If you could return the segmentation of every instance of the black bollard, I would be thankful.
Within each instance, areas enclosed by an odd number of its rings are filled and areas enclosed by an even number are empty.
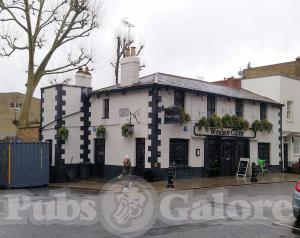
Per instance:
[[[175,175],[175,169],[173,167],[169,167],[168,170],[168,181],[167,188],[173,188],[175,187],[174,183]]]
[[[257,182],[258,181],[257,178],[257,167],[255,163],[253,161],[252,166],[252,171],[251,182]]]

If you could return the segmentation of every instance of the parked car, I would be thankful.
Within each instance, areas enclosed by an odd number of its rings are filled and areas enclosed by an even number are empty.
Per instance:
[[[297,220],[300,220],[300,180],[296,183],[295,187],[294,196],[293,195],[293,200],[292,204],[293,212],[294,215]]]

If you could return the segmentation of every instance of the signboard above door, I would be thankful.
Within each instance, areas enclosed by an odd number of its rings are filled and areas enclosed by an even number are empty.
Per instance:
[[[204,128],[203,127],[200,131],[198,127],[199,126],[194,125],[194,136],[211,136],[230,137],[251,138],[255,138],[256,136],[256,132],[252,130],[249,130],[245,131],[241,129],[231,128],[208,128],[207,130]]]

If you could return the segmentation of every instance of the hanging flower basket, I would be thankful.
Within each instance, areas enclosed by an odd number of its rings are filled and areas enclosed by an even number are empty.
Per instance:
[[[198,122],[197,125],[199,130],[201,131],[203,127],[204,129],[205,127],[206,132],[207,131],[209,126],[208,121],[206,117],[202,117]]]
[[[96,134],[97,138],[104,138],[106,133],[106,129],[104,125],[99,125],[101,126],[98,126],[96,130]]]
[[[122,136],[126,138],[127,137],[133,135],[134,129],[134,125],[127,123],[123,125],[121,129],[122,133]]]
[[[66,127],[62,127],[60,128],[59,128],[58,132],[58,136],[63,140],[67,140],[69,135],[69,131]]]
[[[187,123],[191,121],[191,116],[183,110],[181,110],[180,113],[180,122],[182,125]]]

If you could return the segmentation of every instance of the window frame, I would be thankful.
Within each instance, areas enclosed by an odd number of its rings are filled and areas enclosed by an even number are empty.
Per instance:
[[[293,121],[293,103],[295,102],[288,100],[287,103],[287,108],[286,117],[288,121]]]
[[[207,95],[207,117],[209,117],[214,113],[216,113],[216,96],[214,95]]]
[[[104,100],[103,98],[103,119],[109,119],[109,115],[110,109],[109,111],[110,103],[109,98],[105,98]]]
[[[300,155],[300,138],[294,138],[293,141],[292,145],[293,143],[293,154],[296,155]],[[298,144],[297,145],[297,146],[294,145]],[[297,147],[297,151],[296,149]]]
[[[169,141],[169,166],[173,166],[177,168],[184,168],[189,167],[189,145],[190,143],[188,139],[180,139],[170,138]]]
[[[245,116],[244,115],[244,101],[241,99],[236,99],[235,104],[235,112],[236,116],[241,117]]]
[[[185,92],[180,90],[174,90],[174,107],[177,108],[184,109],[185,107]]]
[[[266,161],[266,165],[270,165],[271,161],[271,144],[269,143],[260,142],[257,144],[258,148],[258,158],[260,159],[264,159]],[[266,150],[267,149],[269,150]]]
[[[267,120],[267,113],[268,107],[267,103],[260,103],[260,120]]]

